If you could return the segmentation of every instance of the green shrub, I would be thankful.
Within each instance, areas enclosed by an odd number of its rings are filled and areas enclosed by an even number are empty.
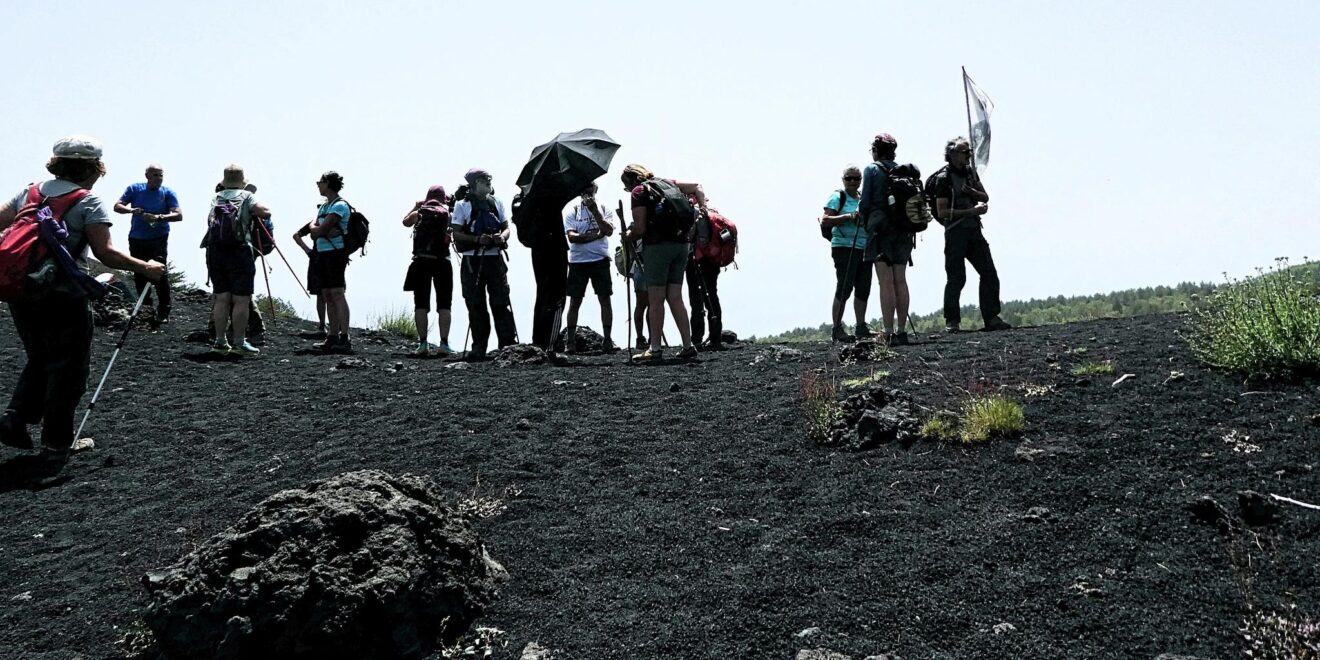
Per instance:
[[[883,379],[891,375],[886,371],[873,371],[866,376],[844,380],[842,384],[844,388],[853,388],[857,389],[869,387],[878,383]]]
[[[166,277],[172,291],[177,291],[195,288],[186,281],[184,273],[176,268],[173,262],[167,260],[166,265]]]
[[[923,423],[920,433],[924,439],[948,442],[959,439],[959,421],[958,415],[950,411],[940,411]]]
[[[1072,369],[1070,373],[1074,376],[1086,376],[1111,375],[1116,372],[1112,362],[1107,361],[1099,363],[1091,362],[1082,364]]]
[[[1320,372],[1320,300],[1315,281],[1307,276],[1310,262],[1303,268],[1289,268],[1285,260],[1279,260],[1275,268],[1242,281],[1231,281],[1194,305],[1187,341],[1192,352],[1198,359],[1209,366],[1242,373],[1250,377],[1291,378]]]
[[[838,400],[838,386],[833,378],[815,370],[805,370],[800,380],[804,408],[807,418],[807,434],[809,439],[819,442],[827,439],[833,423],[844,415]]]
[[[968,443],[981,442],[994,438],[1017,436],[1025,427],[1025,415],[1021,405],[1003,396],[992,395],[983,397],[974,397],[964,404],[962,411],[962,422],[961,439]]]
[[[376,317],[375,322],[376,329],[398,335],[415,341],[419,339],[414,316],[411,312],[404,310],[395,310]]]
[[[296,320],[300,318],[296,310],[291,303],[284,299],[277,297],[269,299],[264,295],[260,294],[255,296],[254,301],[259,311],[264,315],[271,315],[273,306],[273,315],[275,320]]]

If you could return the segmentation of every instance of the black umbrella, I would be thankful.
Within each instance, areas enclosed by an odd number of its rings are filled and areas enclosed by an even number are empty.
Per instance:
[[[571,133],[561,133],[552,141],[534,148],[528,162],[522,170],[516,182],[525,197],[532,197],[534,190],[537,197],[561,198],[567,201],[578,195],[593,181],[607,172],[613,157],[620,145],[599,129],[584,129]]]

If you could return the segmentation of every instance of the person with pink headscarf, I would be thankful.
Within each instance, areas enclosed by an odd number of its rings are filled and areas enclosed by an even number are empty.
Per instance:
[[[413,249],[412,260],[405,277],[404,290],[413,292],[418,345],[413,354],[420,357],[432,355],[447,356],[453,353],[449,343],[453,286],[453,272],[449,258],[451,210],[451,201],[442,185],[434,185],[428,189],[425,199],[415,203],[414,208],[402,219],[402,225],[413,228]],[[434,288],[440,343],[435,347],[428,343],[431,288]]]

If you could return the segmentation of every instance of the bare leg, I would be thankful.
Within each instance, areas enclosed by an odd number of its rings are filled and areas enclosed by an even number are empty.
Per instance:
[[[633,320],[636,331],[639,337],[646,335],[646,320],[649,307],[649,291],[648,293],[638,294],[633,313]]]
[[[601,310],[602,334],[607,341],[611,340],[612,321],[613,319],[611,297],[607,295],[598,295]]]
[[[907,330],[909,317],[910,294],[906,276],[906,264],[892,266],[895,296],[895,306],[897,326],[897,331],[904,334]]]
[[[318,317],[320,332],[327,332],[326,318],[327,314],[326,301],[325,297],[320,294],[316,294],[316,306]]]
[[[447,309],[442,309],[437,312],[438,318],[438,328],[441,341],[442,344],[448,344],[452,321],[452,317],[451,310]]]
[[[882,320],[885,332],[891,334],[894,330],[895,302],[895,288],[892,267],[877,260],[875,265],[876,273],[880,287],[880,299],[882,310]]]
[[[648,286],[647,296],[648,300],[647,318],[650,337],[650,345],[652,350],[660,350],[665,311],[666,287],[662,286]]]
[[[219,343],[222,341],[227,341],[231,309],[233,305],[233,298],[231,294],[227,293],[215,294],[213,302],[212,321],[215,329],[214,342]]]
[[[241,345],[246,340],[247,322],[249,314],[249,309],[251,301],[251,296],[242,296],[234,295],[232,298],[232,312],[234,345]]]
[[[683,284],[670,284],[666,290],[670,312],[678,328],[683,348],[692,347],[691,328],[688,313],[683,301]]]
[[[343,289],[323,289],[322,295],[325,301],[328,324],[327,325],[327,331],[331,336],[336,336],[339,331],[340,321],[339,315],[341,311],[336,299],[336,294]]]

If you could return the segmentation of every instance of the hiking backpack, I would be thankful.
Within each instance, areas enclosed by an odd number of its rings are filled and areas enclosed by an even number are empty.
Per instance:
[[[89,193],[86,189],[79,189],[58,197],[47,197],[41,194],[38,186],[34,183],[29,188],[26,200],[12,224],[0,234],[0,302],[26,302],[38,299],[62,282],[70,282],[85,295],[98,298],[105,294],[105,286],[80,269],[64,242],[69,234],[62,217]]]
[[[530,249],[536,247],[537,242],[535,232],[534,221],[529,217],[524,207],[524,195],[520,191],[513,199],[511,203],[511,219],[515,229],[515,236],[522,245]]]
[[[648,217],[648,231],[661,242],[689,242],[689,237],[697,219],[696,210],[686,194],[681,191],[678,186],[664,179],[653,178],[643,182],[658,199],[652,210],[652,217]]]
[[[251,236],[251,244],[258,254],[262,256],[268,256],[274,251],[275,247],[273,232],[274,228],[273,223],[270,219],[264,219],[254,218],[252,223]]]
[[[833,229],[836,227],[825,227],[822,222],[819,227],[823,238],[828,241],[833,241]],[[843,214],[843,209],[846,205],[847,200],[846,193],[842,188],[834,192],[839,196],[840,202],[840,206],[838,210],[838,214]]]
[[[441,204],[424,204],[417,209],[418,220],[414,227],[414,253],[435,256],[444,256],[448,251],[452,240],[452,236],[449,229],[451,218],[449,209]]]
[[[360,251],[365,255],[365,246],[369,239],[370,227],[369,219],[345,200],[343,200],[350,210],[348,221],[347,230],[343,235],[344,249],[348,252]]]
[[[223,199],[217,196],[214,201],[208,217],[207,233],[204,242],[204,247],[219,248],[234,248],[251,244],[251,234],[254,228],[250,226],[243,228],[243,207],[251,196],[245,192],[234,199]]]
[[[700,239],[694,249],[694,260],[712,262],[721,267],[726,267],[734,262],[738,246],[738,231],[736,226],[733,222],[713,208],[708,208],[706,215],[709,223],[709,236],[703,243]],[[728,238],[723,238],[727,232]]]
[[[913,234],[925,231],[933,217],[926,199],[919,169],[914,164],[905,164],[885,169],[888,179],[888,217],[891,229],[898,233]]]

